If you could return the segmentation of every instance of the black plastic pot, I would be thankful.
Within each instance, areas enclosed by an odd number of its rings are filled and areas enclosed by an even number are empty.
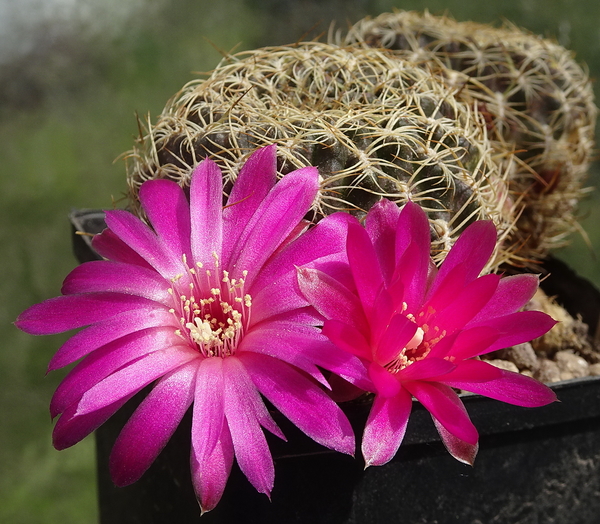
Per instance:
[[[276,420],[288,438],[288,443],[269,437],[275,463],[276,479],[271,501],[256,492],[235,465],[223,497],[217,508],[202,517],[191,486],[189,462],[190,438],[190,417],[186,418],[158,459],[138,482],[125,488],[114,487],[108,473],[108,458],[114,439],[144,393],[133,399],[97,432],[99,504],[102,524],[214,523],[309,524],[433,523],[488,524],[598,523],[600,519],[600,376],[553,384],[560,402],[540,408],[530,409],[512,406],[475,395],[463,395],[463,401],[481,436],[479,453],[474,467],[461,464],[451,457],[442,445],[427,411],[415,401],[405,441],[396,457],[388,465],[364,469],[363,461],[330,451],[313,442],[275,412]],[[101,213],[75,212],[71,218],[77,229],[93,233],[103,228]],[[359,436],[370,406],[352,404],[344,408]],[[585,286],[597,306],[588,308],[586,315],[596,322],[600,311],[600,293],[587,282]],[[94,257],[83,237],[77,236],[76,253],[81,262]],[[553,279],[563,279],[569,273],[553,268]]]

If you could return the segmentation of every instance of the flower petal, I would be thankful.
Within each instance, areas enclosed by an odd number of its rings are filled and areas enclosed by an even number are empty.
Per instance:
[[[404,437],[412,406],[412,396],[403,388],[396,397],[385,398],[376,395],[365,428],[362,441],[362,451],[367,467],[373,465],[377,466],[385,464],[394,457]]]
[[[261,288],[276,280],[293,269],[306,265],[314,261],[323,259],[327,263],[337,262],[347,264],[346,247],[346,240],[348,224],[357,220],[347,213],[337,212],[318,221],[316,225],[287,246],[275,257],[269,260],[255,280],[255,287]],[[348,277],[352,278],[348,269]]]
[[[328,385],[321,372],[316,366],[321,364],[319,356],[326,354],[331,348],[330,342],[320,334],[317,328],[292,322],[265,322],[252,328],[243,338],[238,349],[238,353],[250,352],[274,357],[301,369],[323,384]]]
[[[233,462],[234,456],[234,449],[229,429],[227,424],[223,423],[220,437],[210,454],[199,458],[192,447],[191,461],[192,479],[195,492],[201,507],[202,514],[211,510],[215,507],[221,498],[229,476]]]
[[[153,270],[120,262],[104,261],[91,261],[78,266],[66,277],[61,292],[66,295],[95,292],[113,292],[140,296],[166,305],[172,303],[172,297],[168,294],[169,282]]]
[[[441,330],[449,334],[456,330],[464,327],[490,300],[498,286],[500,279],[498,275],[492,274],[488,274],[474,280],[467,285],[458,293],[453,301],[443,309],[430,317],[427,321],[430,325],[436,326]],[[435,338],[436,334],[430,334],[430,336]]]
[[[314,168],[301,168],[292,172],[283,177],[273,188],[262,202],[245,228],[232,252],[229,266],[233,278],[240,278],[244,270],[251,271],[246,278],[246,285],[251,288],[253,280],[260,269],[303,218],[313,201],[318,191],[318,171]]]
[[[93,352],[73,368],[57,388],[51,400],[50,407],[51,416],[53,417],[62,412],[71,404],[78,401],[86,391],[121,367],[151,352],[167,348],[182,341],[174,333],[171,327],[167,328],[152,328],[135,332],[109,343]]]
[[[83,394],[77,406],[76,415],[84,415],[95,411],[120,400],[125,397],[135,393],[158,378],[198,357],[196,352],[185,346],[172,346],[172,347],[147,354],[131,364],[113,373],[101,381],[97,383]]]
[[[226,376],[224,392],[225,414],[231,435],[236,458],[240,468],[254,487],[261,493],[265,493],[269,496],[273,486],[274,478],[274,470],[273,461],[264,435],[259,423],[257,411],[257,403],[263,403],[248,373],[238,358],[234,357],[229,357],[224,360],[224,372]]]
[[[439,269],[439,271],[430,291],[430,294],[434,293],[454,268],[463,263],[468,263],[468,269],[465,273],[464,278],[464,285],[475,279],[479,275],[491,256],[496,245],[497,235],[495,227],[491,221],[476,221],[467,227],[458,239],[449,252]]]
[[[179,326],[175,322],[174,315],[165,310],[150,309],[152,310],[137,309],[130,311],[126,311],[110,319],[100,322],[80,331],[65,342],[53,356],[48,366],[48,372],[70,364],[107,344],[132,333],[155,327],[166,327],[171,325],[174,332]]]
[[[221,171],[216,163],[210,159],[205,159],[196,166],[191,176],[190,193],[191,246],[194,263],[201,263],[213,267],[215,262],[213,253],[220,260],[222,256],[223,222],[222,208],[223,202],[223,183]]]
[[[428,357],[415,362],[398,372],[398,378],[403,381],[414,380],[426,380],[446,375],[456,368],[455,364],[447,360],[440,358],[433,358],[428,356]]]
[[[381,365],[375,362],[370,362],[368,369],[369,376],[374,386],[375,392],[379,396],[385,398],[390,398],[399,394],[402,388],[402,384],[396,374],[390,373],[388,369],[385,368]]]
[[[276,144],[256,150],[244,164],[233,186],[226,205],[223,211],[223,266],[229,267],[231,253],[246,225],[250,222],[251,217],[277,181],[276,160]]]
[[[404,315],[398,314],[391,318],[386,329],[377,343],[374,353],[374,361],[384,366],[397,359],[417,332],[418,326]]]
[[[459,376],[457,380],[451,377],[443,381],[450,386],[475,393],[511,404],[527,407],[538,407],[548,404],[557,400],[556,395],[552,389],[534,379],[521,374],[500,369],[500,378],[482,381],[461,380]],[[492,367],[490,363],[480,362],[480,364]]]
[[[374,248],[382,274],[383,278],[386,283],[390,282],[393,274],[396,261],[395,239],[400,209],[395,203],[387,199],[382,199],[371,207],[365,219],[365,228]]]
[[[193,452],[196,460],[201,461],[204,457],[210,456],[222,433],[222,426],[224,422],[224,402],[223,393],[224,389],[223,358],[204,358],[199,365],[196,377],[192,424],[192,432]]]
[[[334,450],[353,455],[355,448],[354,435],[349,422],[343,412],[328,396],[325,392],[290,366],[272,357],[248,353],[239,356],[258,390],[284,415],[306,434],[318,443]]]
[[[445,447],[454,458],[465,464],[473,466],[479,447],[478,442],[473,445],[462,440],[456,437],[445,428],[436,418],[432,416],[433,421]]]
[[[165,310],[164,306],[148,299],[131,295],[107,292],[71,295],[56,297],[32,306],[19,315],[14,324],[21,330],[34,335],[44,335],[60,333],[106,320],[116,316],[123,312],[137,309],[152,310]]]
[[[359,298],[338,281],[322,271],[308,268],[298,268],[298,280],[301,292],[319,313],[326,319],[335,319],[346,324],[356,327],[359,331],[368,332],[368,325]]]
[[[468,359],[488,352],[488,348],[498,340],[499,336],[498,330],[487,326],[482,326],[464,330],[459,332],[448,352],[454,359],[455,361]]]
[[[338,347],[347,352],[362,358],[370,360],[372,356],[370,345],[360,331],[349,325],[334,319],[330,319],[325,321],[323,326],[322,333]]]
[[[455,392],[449,387],[444,385],[431,382],[426,382],[417,381],[413,382],[405,382],[404,385],[440,423],[447,430],[457,438],[466,442],[474,446],[478,441],[478,433],[467,414],[462,403]]]
[[[76,444],[99,427],[117,412],[133,395],[133,394],[119,400],[119,401],[83,416],[76,415],[77,405],[73,404],[61,415],[54,427],[52,438],[54,447],[58,450],[63,450]]]
[[[125,243],[165,278],[170,279],[184,273],[185,269],[182,263],[182,259],[170,251],[165,249],[158,236],[145,224],[139,219],[127,211],[121,210],[106,211],[106,222],[109,228]]]
[[[110,260],[147,268],[153,270],[152,266],[124,242],[113,232],[107,228],[101,233],[94,236],[92,240],[92,246],[99,255]]]
[[[112,480],[118,486],[128,485],[138,480],[151,465],[167,443],[175,431],[192,402],[193,398],[196,370],[197,366],[193,363],[180,368],[160,379],[149,394],[138,407],[121,431],[113,447],[109,461],[109,467]]]
[[[348,259],[358,294],[364,311],[367,317],[371,316],[371,312],[374,306],[377,297],[380,291],[384,286],[383,277],[376,253],[370,238],[364,228],[360,225],[356,223],[350,223],[348,229],[347,248]]]
[[[171,180],[157,179],[143,183],[139,191],[140,202],[150,222],[160,241],[176,258],[180,259],[182,255],[191,256],[190,243],[190,206],[183,191],[179,185]]]
[[[539,279],[538,275],[524,274],[503,277],[500,281],[497,289],[493,296],[485,307],[473,318],[471,322],[475,323],[502,316],[514,313],[523,307],[534,295],[539,286]]]
[[[397,263],[394,278],[401,278],[404,285],[404,301],[410,306],[417,306],[422,303],[427,285],[431,260],[430,249],[431,251],[430,228],[427,216],[420,206],[409,201],[402,209],[396,230],[395,247]]]
[[[469,328],[484,326],[497,330],[499,336],[497,340],[485,349],[485,353],[530,341],[548,332],[557,322],[548,315],[542,312],[536,311],[524,311],[491,319],[474,324],[470,324]]]

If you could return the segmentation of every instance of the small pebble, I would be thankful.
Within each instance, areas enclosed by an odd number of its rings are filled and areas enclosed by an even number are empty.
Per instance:
[[[544,358],[540,359],[538,368],[534,374],[534,378],[544,383],[549,383],[556,382],[561,380],[561,373],[557,363],[553,361],[548,359]]]
[[[589,374],[592,376],[600,376],[600,363],[594,363],[589,366]]]
[[[566,380],[570,378],[577,378],[584,377],[589,375],[589,365],[586,360],[579,356],[568,350],[557,351],[555,356],[555,360],[561,372],[561,379]],[[573,375],[568,377],[567,374]],[[563,373],[566,376],[563,378]]]
[[[498,352],[498,358],[514,362],[518,369],[522,371],[525,370],[536,370],[539,364],[538,359],[532,346],[529,342],[519,344],[502,350]]]
[[[493,359],[485,361],[490,364],[495,365],[494,366],[504,370],[516,372],[518,373],[519,371],[516,365],[512,362],[506,360],[500,359]]]

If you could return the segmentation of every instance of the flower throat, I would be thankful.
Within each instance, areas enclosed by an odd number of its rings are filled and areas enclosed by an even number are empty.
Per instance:
[[[228,270],[220,270],[217,253],[213,253],[214,268],[205,268],[201,262],[196,262],[195,267],[189,267],[184,254],[183,261],[187,271],[186,285],[178,286],[185,275],[179,275],[172,279],[173,285],[169,290],[175,301],[175,307],[169,310],[177,317],[181,327],[175,332],[192,345],[205,357],[224,357],[233,355],[248,325],[252,303],[250,295],[244,293],[245,278],[248,272],[244,270],[240,279],[230,279]]]

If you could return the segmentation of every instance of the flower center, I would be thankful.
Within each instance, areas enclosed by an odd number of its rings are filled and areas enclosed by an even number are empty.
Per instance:
[[[170,310],[177,317],[181,328],[175,332],[206,357],[224,357],[234,354],[247,328],[250,319],[251,297],[244,292],[245,279],[247,271],[242,272],[243,277],[238,279],[230,279],[229,274],[226,270],[220,270],[217,255],[213,254],[215,263],[213,268],[205,269],[202,263],[196,263],[194,267],[188,267],[184,256],[184,260],[189,278],[185,279],[187,286],[178,285],[185,275],[180,275],[173,279],[173,286],[169,291],[174,297],[175,307]]]
[[[384,366],[389,372],[394,374],[414,363],[425,358],[429,355],[431,348],[446,336],[446,330],[440,331],[439,327],[435,326],[432,329],[426,322],[417,327],[416,331],[412,338],[400,352],[397,357]],[[416,324],[417,320],[413,314],[407,313],[406,317]],[[407,306],[404,302],[402,312],[406,311]],[[424,313],[419,313],[420,318],[424,317]],[[426,334],[429,334],[426,341]]]

